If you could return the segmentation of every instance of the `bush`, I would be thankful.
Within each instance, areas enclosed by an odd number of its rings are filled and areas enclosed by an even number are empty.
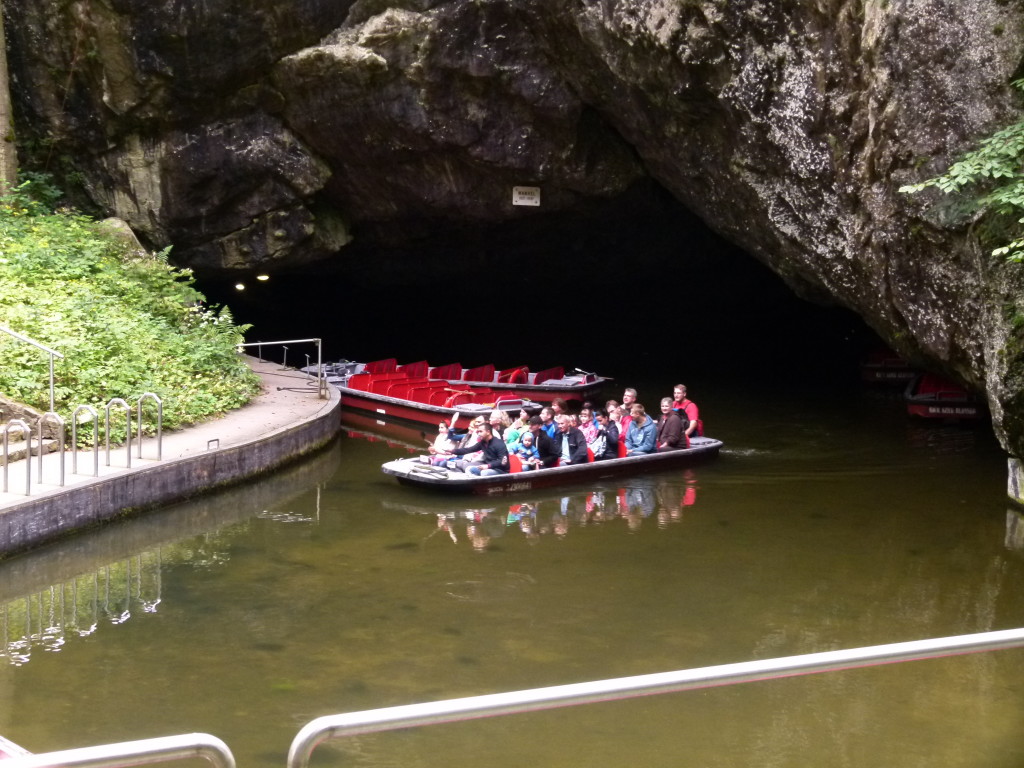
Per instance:
[[[25,184],[0,200],[0,323],[65,355],[55,361],[55,410],[67,420],[78,405],[91,405],[101,412],[111,398],[121,398],[133,405],[141,394],[151,391],[163,400],[164,427],[170,429],[207,419],[243,405],[259,390],[259,381],[235,350],[248,326],[235,325],[228,309],[208,308],[202,295],[194,289],[191,272],[169,266],[166,252],[153,255],[137,249],[103,231],[94,221],[72,213],[50,213]],[[48,354],[0,332],[0,393],[44,411],[49,410]],[[111,440],[123,440],[124,426],[115,428],[112,412]]]

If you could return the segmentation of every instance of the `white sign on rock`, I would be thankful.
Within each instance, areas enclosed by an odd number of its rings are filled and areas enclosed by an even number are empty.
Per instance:
[[[539,187],[520,186],[514,186],[512,190],[512,204],[515,206],[540,206],[540,193],[541,191]]]

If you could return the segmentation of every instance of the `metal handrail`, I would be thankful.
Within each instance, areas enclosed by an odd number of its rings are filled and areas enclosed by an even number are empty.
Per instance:
[[[126,417],[126,436],[127,460],[126,467],[131,468],[132,419],[132,410],[130,405],[122,398],[113,398],[105,405],[105,440],[106,466],[110,466],[110,410],[112,406],[120,406],[125,409]]]
[[[49,354],[49,410],[53,411],[55,407],[54,392],[54,357],[64,359],[64,355],[57,352],[28,337],[13,331],[3,326],[0,326],[0,331],[5,333],[20,341],[35,347]]]
[[[58,766],[69,768],[118,768],[129,765],[138,766],[199,757],[207,759],[217,768],[235,768],[236,763],[232,752],[222,740],[212,735],[201,733],[179,735],[90,747],[12,757],[3,761],[4,768],[54,768]]]
[[[286,344],[315,343],[317,347],[317,365],[318,395],[320,399],[328,399],[326,378],[323,371],[322,354],[322,338],[307,338],[289,340],[264,342],[262,341],[238,344],[236,349],[240,350],[244,348],[257,347],[257,357],[262,362],[263,346],[269,346],[279,345],[284,346],[285,353],[282,365],[286,368],[287,348]]]
[[[1024,628],[816,653],[653,674],[384,708],[317,718],[302,728],[291,743],[287,763],[288,768],[305,768],[314,749],[326,740],[356,735],[503,715],[531,712],[555,708],[801,675],[871,666],[878,664],[917,660],[1024,646]]]
[[[78,417],[81,412],[86,412],[91,415],[93,430],[93,476],[98,478],[99,472],[99,460],[98,427],[99,419],[97,410],[92,405],[81,405],[76,408],[71,417],[72,429],[72,474],[77,474],[77,455],[78,451],[77,430]]]
[[[137,401],[138,457],[141,459],[143,455],[143,437],[142,433],[143,405],[143,401],[149,398],[153,399],[157,405],[157,428],[156,432],[157,444],[157,460],[162,460],[162,426],[163,402],[161,398],[152,392],[146,392],[139,397]]]
[[[39,455],[37,482],[42,485],[43,479],[43,465],[44,461],[43,438],[43,426],[45,422],[50,421],[55,422],[59,429],[58,447],[59,451],[59,485],[63,487],[65,479],[65,435],[66,431],[64,419],[55,412],[51,411],[41,415],[37,421],[37,435],[39,448],[38,457]]]
[[[31,495],[31,443],[32,433],[30,427],[23,419],[12,419],[3,426],[2,430],[3,492],[8,493],[9,438],[12,426],[20,428],[25,438],[26,446],[26,479],[25,496]]]

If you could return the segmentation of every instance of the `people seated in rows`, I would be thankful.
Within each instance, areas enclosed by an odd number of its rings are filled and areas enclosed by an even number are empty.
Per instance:
[[[648,417],[642,404],[634,403],[631,410],[631,419],[625,441],[626,456],[642,455],[652,453],[656,450],[656,427],[653,421]]]
[[[673,399],[665,396],[660,403],[661,415],[656,426],[656,437],[657,451],[662,452],[688,447],[688,441],[682,426],[682,421],[678,413],[672,409]]]
[[[456,468],[471,474],[485,476],[509,473],[509,461],[507,447],[502,439],[494,435],[490,423],[483,422],[476,429],[476,441],[469,445],[454,449],[450,452],[454,456],[469,456],[480,450],[480,458],[472,461],[466,459],[456,460]]]
[[[538,449],[534,444],[534,435],[528,430],[521,435],[514,447],[509,446],[509,450],[519,458],[524,471],[536,469],[542,465]]]
[[[578,427],[574,427],[568,415],[560,415],[555,418],[558,430],[553,442],[561,465],[586,464],[589,460],[587,449],[587,443],[583,433]]]
[[[687,387],[682,384],[676,384],[673,389],[673,401],[672,408],[678,412],[682,419],[685,415],[684,421],[688,421],[685,431],[688,445],[691,437],[703,436],[703,432],[699,418],[699,410],[695,403],[687,398]]]

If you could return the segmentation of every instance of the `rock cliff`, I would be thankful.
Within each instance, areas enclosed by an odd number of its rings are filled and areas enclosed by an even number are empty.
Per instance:
[[[482,226],[534,213],[510,203],[513,185],[540,187],[545,211],[567,210],[622,194],[640,181],[653,179],[718,232],[773,268],[801,295],[850,307],[901,352],[987,392],[997,431],[1010,453],[1024,456],[1024,311],[1021,270],[993,260],[977,243],[970,225],[928,200],[901,195],[898,186],[939,172],[975,138],[1020,116],[1006,83],[1020,72],[1024,11],[1017,0],[357,0],[4,0],[19,133],[32,160],[69,175],[100,210],[124,218],[151,246],[174,244],[177,261],[202,269],[249,269],[343,256],[348,241],[395,242],[441,226]]]

